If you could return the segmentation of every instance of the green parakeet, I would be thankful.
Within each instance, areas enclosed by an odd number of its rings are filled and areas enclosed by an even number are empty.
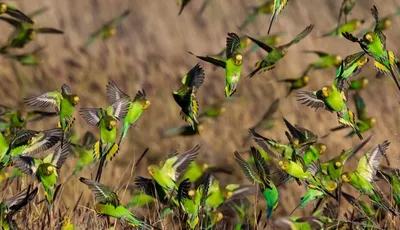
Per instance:
[[[348,32],[351,33],[359,29],[359,27],[366,21],[357,19],[353,19],[349,21],[339,25],[334,29],[327,33],[321,36],[324,37],[329,37],[327,36],[336,37],[342,37],[342,33],[344,32]]]
[[[198,58],[202,60],[210,63],[214,65],[225,69],[226,73],[225,96],[230,97],[236,92],[237,86],[240,80],[240,76],[242,68],[243,56],[241,52],[240,53],[241,48],[241,44],[240,39],[238,35],[234,33],[228,33],[228,37],[226,39],[226,59],[218,57],[212,56],[199,56],[195,55]],[[193,55],[194,53],[188,52]]]
[[[273,23],[275,19],[277,19],[278,16],[289,1],[290,0],[274,0],[273,9],[272,15],[270,19],[270,23],[268,29],[268,34],[270,33],[272,26]]]
[[[343,0],[342,4],[341,5],[338,20],[338,25],[340,24],[343,13],[344,15],[345,22],[347,22],[347,17],[350,13],[354,7],[356,2],[356,0]]]
[[[279,82],[283,82],[289,84],[289,88],[288,92],[286,96],[288,97],[293,90],[304,88],[308,83],[310,78],[308,74],[308,70],[307,70],[298,78],[290,78],[279,80],[277,81]]]
[[[100,215],[110,216],[125,222],[129,224],[130,226],[135,227],[139,227],[142,229],[148,229],[148,230],[152,229],[150,225],[136,218],[128,209],[121,205],[118,197],[116,193],[106,186],[97,182],[81,177],[79,180],[86,185],[87,185],[90,190],[94,193],[95,198],[95,202],[94,208],[96,212]]]
[[[360,90],[366,88],[369,82],[368,78],[364,77],[360,77],[360,78],[352,80],[350,80],[350,84],[348,90]]]
[[[375,20],[375,26],[374,31],[371,31],[365,34],[361,40],[355,37],[350,33],[343,33],[343,35],[347,40],[358,43],[360,46],[367,54],[375,59],[374,65],[377,70],[382,73],[390,75],[395,82],[400,91],[400,84],[396,74],[400,73],[399,69],[400,63],[398,59],[392,51],[386,49],[386,37],[383,33],[379,28],[380,21],[377,9],[375,5],[371,10],[371,12]]]
[[[14,32],[11,36],[6,45],[1,48],[0,52],[3,53],[7,52],[8,47],[9,48],[22,48],[27,44],[32,41],[36,38],[37,34],[63,34],[63,31],[57,29],[46,27],[33,28],[32,24],[26,23],[21,22],[11,18],[1,17],[0,15],[0,20],[2,20],[13,26],[15,28]]]
[[[173,97],[176,103],[180,106],[181,110],[180,114],[181,114],[182,119],[186,121],[192,126],[193,130],[195,130],[195,125],[198,125],[199,123],[197,119],[199,107],[198,102],[196,96],[197,91],[203,83],[204,79],[204,71],[202,67],[198,64],[190,70],[182,79],[182,86],[178,90],[173,92]]]
[[[30,202],[34,199],[37,193],[38,189],[36,188],[31,191],[31,186],[29,185],[28,187],[21,191],[16,194],[12,197],[0,202],[0,226],[3,230],[7,230],[20,229],[14,226],[13,217],[15,214]]]
[[[365,56],[366,52],[357,52],[359,53],[352,54],[346,57],[342,62],[342,63],[338,69],[335,78],[338,82],[338,84],[343,84],[345,80],[346,81],[350,79],[351,77],[355,76],[360,73],[363,66],[368,63],[369,59]],[[343,88],[343,85],[337,87],[342,88]]]
[[[36,66],[42,64],[44,60],[41,54],[44,48],[45,47],[40,47],[29,53],[17,54],[10,54],[6,53],[1,55],[7,58],[12,59],[18,62],[22,65],[29,66]]]
[[[23,173],[31,176],[35,176],[42,184],[45,191],[45,195],[47,200],[50,205],[53,204],[54,194],[55,190],[55,186],[62,166],[66,160],[70,150],[70,143],[65,141],[62,145],[60,144],[54,151],[54,152],[48,155],[43,159],[26,156],[21,156],[15,159],[14,162],[15,167],[22,171]]]
[[[390,142],[386,141],[381,144],[377,145],[367,152],[358,162],[356,171],[350,172],[346,172],[341,175],[341,179],[355,188],[361,193],[368,196],[374,204],[378,206],[387,211],[390,211],[394,213],[393,209],[386,201],[382,194],[376,190],[373,186],[373,182],[380,164],[381,159],[385,154]]]
[[[138,91],[133,100],[126,94],[121,90],[118,87],[113,81],[109,81],[107,87],[107,97],[110,104],[112,104],[119,100],[119,99],[124,98],[129,101],[129,109],[123,121],[122,132],[118,145],[121,145],[122,140],[125,138],[128,132],[129,128],[133,126],[141,116],[145,110],[147,110],[151,103],[147,98],[144,89],[142,91]]]
[[[61,88],[61,92],[57,91],[51,91],[43,94],[39,96],[30,97],[24,99],[25,103],[30,106],[46,108],[51,107],[55,109],[59,116],[59,122],[58,126],[63,130],[65,137],[66,132],[70,129],[75,119],[73,115],[75,108],[79,101],[79,97],[75,94],[72,93],[70,87],[64,83]]]
[[[293,40],[286,44],[276,47],[268,45],[258,40],[247,35],[246,36],[250,38],[253,42],[259,46],[268,53],[268,55],[264,57],[264,59],[260,61],[255,64],[256,69],[251,72],[248,76],[248,77],[252,77],[257,73],[262,72],[273,69],[278,62],[283,58],[284,58],[286,54],[288,49],[293,45],[300,42],[303,39],[313,30],[314,25],[312,24],[307,27],[293,39]]]
[[[102,169],[106,160],[111,160],[119,150],[119,146],[116,142],[117,136],[117,121],[124,119],[128,112],[129,107],[130,103],[127,98],[120,98],[112,104],[105,109],[101,108],[84,108],[80,109],[81,116],[88,124],[99,127],[100,131],[100,140],[95,143],[93,149],[94,154],[96,159],[100,159],[99,169],[96,177],[96,181],[100,180]]]
[[[260,190],[264,197],[267,202],[267,220],[271,217],[273,212],[278,206],[278,195],[279,197],[278,191],[274,183],[271,178],[270,173],[269,167],[257,149],[251,146],[251,154],[254,159],[256,168],[255,169],[241,157],[239,153],[235,151],[235,159],[236,161],[242,169],[245,175],[249,181],[253,183],[258,185]]]
[[[308,65],[308,71],[320,69],[324,69],[328,68],[335,67],[339,68],[342,62],[342,57],[338,55],[326,53],[327,52],[317,51],[302,51],[305,53],[312,53],[318,55],[319,59],[316,61]]]
[[[81,50],[85,50],[94,42],[99,39],[105,40],[116,35],[116,27],[130,14],[130,10],[125,10],[123,13],[115,17],[101,26],[100,28],[90,34],[90,36],[87,42],[81,46]]]
[[[7,14],[12,17],[19,20],[24,21],[22,22],[33,24],[34,22],[26,15],[15,7],[13,6],[11,6],[5,3],[0,3],[0,15]]]
[[[152,198],[157,200],[163,204],[166,204],[168,200],[167,197],[168,199],[166,192],[162,186],[155,181],[155,180],[139,176],[135,178],[135,185],[142,191],[144,195],[152,197]],[[138,201],[138,203],[142,202],[143,201]]]

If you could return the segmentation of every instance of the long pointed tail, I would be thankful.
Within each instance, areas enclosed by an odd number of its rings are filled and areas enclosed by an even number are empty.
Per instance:
[[[275,19],[276,15],[276,13],[274,12],[271,17],[270,24],[269,23],[268,33],[267,33],[269,36],[272,26],[272,25]]]

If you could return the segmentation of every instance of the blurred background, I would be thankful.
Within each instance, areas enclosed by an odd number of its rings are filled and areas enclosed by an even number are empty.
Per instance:
[[[253,142],[243,143],[248,134],[248,128],[258,122],[274,100],[280,98],[279,110],[274,114],[275,125],[273,129],[259,132],[264,136],[285,142],[283,117],[293,123],[309,129],[322,136],[338,125],[336,115],[322,110],[317,112],[297,102],[294,93],[286,98],[288,85],[276,81],[280,79],[300,77],[309,64],[317,59],[316,55],[303,53],[302,50],[317,50],[344,56],[360,51],[359,46],[341,38],[319,37],[336,27],[341,0],[326,0],[290,1],[272,28],[272,33],[287,32],[281,39],[281,45],[288,42],[310,24],[316,25],[311,34],[298,44],[291,47],[287,55],[273,70],[257,75],[253,79],[245,78],[251,71],[256,61],[267,54],[261,50],[244,56],[242,77],[235,95],[238,99],[225,105],[225,111],[220,117],[207,119],[200,136],[161,138],[160,132],[187,124],[179,116],[180,109],[172,98],[172,92],[180,87],[181,78],[200,60],[187,53],[190,51],[199,55],[213,55],[224,49],[227,32],[235,32],[241,36],[245,34],[255,37],[266,35],[270,16],[262,15],[242,31],[237,28],[251,12],[251,7],[261,4],[259,0],[212,0],[202,14],[198,14],[202,1],[192,0],[179,17],[176,1],[115,0],[111,1],[87,0],[52,1],[48,0],[19,0],[8,2],[27,13],[45,6],[49,10],[35,18],[37,25],[62,29],[65,35],[38,35],[37,40],[24,48],[24,53],[45,45],[44,63],[36,67],[25,67],[2,57],[0,64],[0,103],[13,107],[23,106],[22,98],[57,89],[65,82],[80,98],[78,108],[108,106],[106,98],[106,83],[112,79],[123,91],[133,97],[139,89],[145,89],[151,105],[138,122],[136,127],[131,129],[117,156],[104,169],[102,182],[113,188],[121,188],[128,183],[132,184],[135,175],[148,176],[146,168],[150,163],[156,163],[165,158],[172,148],[178,148],[182,152],[200,143],[199,161],[233,170],[233,176],[221,176],[226,183],[240,181],[247,183],[234,160],[233,151],[248,148]],[[369,86],[360,92],[368,107],[368,113],[378,119],[375,128],[363,136],[374,135],[364,150],[385,140],[392,142],[388,154],[392,163],[396,165],[400,117],[398,92],[390,77],[377,78],[371,61],[361,74],[369,79]],[[224,99],[225,72],[222,68],[216,69],[210,64],[200,62],[206,73],[205,83],[197,93],[201,111],[206,106]],[[349,19],[356,18],[367,20],[361,28],[367,28],[373,21],[370,11],[371,6],[377,4],[381,17],[393,13],[400,8],[400,1],[392,0],[359,0]],[[132,13],[118,26],[116,36],[105,41],[97,41],[89,47],[86,53],[79,51],[79,47],[88,39],[89,35],[107,21],[120,14],[128,8]],[[332,133],[323,141],[328,147],[323,159],[327,159],[360,142],[357,137],[345,138],[348,130]],[[62,190],[62,197],[66,205],[73,205],[83,189],[87,198],[90,192],[78,180],[79,176],[94,177],[96,166],[70,179]],[[304,189],[294,183],[281,187],[279,208],[274,216],[290,212],[299,201]],[[317,90],[332,82],[336,69],[311,71],[307,90]],[[388,49],[400,53],[398,42],[400,17],[394,17],[391,28],[385,31]],[[74,129],[81,134],[89,129],[97,134],[97,129],[86,124],[76,111]],[[0,23],[1,32],[0,43],[5,43],[13,28],[5,23]],[[57,126],[57,117],[52,122],[40,122],[28,127],[34,129],[47,129]],[[147,147],[149,152],[136,170],[132,172],[132,164]],[[73,170],[75,161],[68,160],[62,171],[61,180]],[[298,212],[310,213],[311,205]],[[128,192],[120,197],[125,200],[131,197]],[[354,103],[349,99],[349,106],[354,111]]]

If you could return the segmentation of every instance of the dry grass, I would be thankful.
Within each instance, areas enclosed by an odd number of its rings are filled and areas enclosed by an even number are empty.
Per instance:
[[[2,60],[0,92],[1,103],[18,107],[23,97],[59,88],[63,83],[67,83],[81,98],[80,107],[106,106],[105,87],[108,80],[112,79],[132,96],[137,90],[145,88],[152,105],[138,123],[138,127],[130,130],[129,136],[117,157],[106,167],[102,182],[118,189],[131,182],[132,174],[128,164],[146,148],[150,147],[150,152],[133,175],[147,175],[145,169],[148,164],[156,162],[166,156],[167,150],[178,146],[183,150],[191,147],[198,143],[202,144],[200,158],[214,165],[238,169],[233,158],[233,150],[242,149],[242,140],[250,126],[257,121],[275,98],[282,97],[275,129],[261,134],[278,139],[284,139],[282,116],[292,122],[311,129],[322,135],[338,124],[335,115],[322,111],[317,113],[297,103],[293,95],[285,99],[286,87],[277,83],[276,78],[297,77],[309,63],[317,58],[311,54],[302,54],[302,50],[322,50],[345,56],[356,51],[360,48],[340,38],[319,39],[319,35],[334,27],[340,0],[291,1],[273,27],[273,31],[287,31],[283,41],[288,41],[309,24],[316,24],[313,33],[299,44],[291,48],[289,54],[273,71],[264,73],[251,79],[242,78],[237,94],[242,98],[236,103],[229,104],[226,114],[207,124],[204,133],[198,137],[161,139],[156,130],[183,125],[178,109],[171,96],[171,92],[178,87],[181,77],[199,61],[186,52],[190,51],[200,54],[214,54],[224,46],[226,34],[230,32],[242,33],[236,28],[246,16],[248,7],[261,1],[220,0],[212,1],[202,17],[196,14],[202,1],[191,2],[181,16],[177,16],[178,9],[173,1],[115,0],[111,1],[85,0],[54,1],[38,0],[22,0],[14,3],[25,12],[33,11],[41,6],[49,6],[49,12],[37,18],[38,25],[60,28],[65,31],[65,36],[38,36],[37,45],[47,45],[45,64],[38,68],[22,67],[18,65],[15,72],[9,60]],[[365,98],[370,114],[376,117],[378,121],[375,129],[370,133],[375,135],[368,147],[387,139],[392,142],[389,155],[397,154],[399,126],[400,121],[397,92],[393,83],[389,78],[375,79],[372,67],[367,67],[362,74],[370,77],[370,86],[360,94]],[[93,30],[110,18],[126,9],[131,9],[131,13],[119,28],[117,36],[105,42],[97,42],[90,48],[88,56],[79,52],[78,48]],[[206,70],[206,80],[198,95],[201,106],[223,99],[224,72],[220,69],[214,71],[211,65],[202,63]],[[383,1],[371,0],[358,1],[353,17],[367,18],[367,25],[373,21],[368,9],[376,3],[382,16],[394,12],[400,5],[400,1],[390,0]],[[62,203],[71,208],[84,190],[83,206],[89,198],[89,191],[78,180],[78,175],[62,187]],[[359,142],[357,138],[343,139],[344,132],[332,133],[326,141],[328,149],[325,159]],[[303,193],[296,190],[281,189],[281,203],[276,216],[291,211]],[[308,89],[318,89],[333,79],[334,70],[312,72]],[[250,25],[243,33],[254,35],[266,34],[269,16],[260,16],[254,25]],[[392,28],[386,32],[389,49],[398,52],[397,42],[400,18],[395,19]],[[245,56],[243,75],[247,75],[258,55]],[[75,129],[82,133],[89,128],[81,118],[76,120]],[[63,169],[61,179],[73,169],[73,159]],[[31,128],[49,128],[57,124],[54,119],[54,124],[40,124]],[[124,202],[130,197],[128,192],[120,192]],[[86,177],[95,172],[94,168],[80,175]],[[11,30],[2,23],[1,30],[7,33]],[[238,177],[229,177],[228,182],[232,182],[242,175],[234,173]],[[29,45],[26,50],[34,49],[36,45]],[[71,59],[80,65],[71,65]],[[23,80],[24,85],[19,85],[19,78]],[[308,214],[310,208],[304,208]],[[4,34],[0,39],[7,39]],[[2,198],[8,194],[2,193]]]

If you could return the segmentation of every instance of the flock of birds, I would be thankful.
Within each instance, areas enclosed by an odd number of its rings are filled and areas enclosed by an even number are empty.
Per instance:
[[[178,222],[177,228],[202,229],[246,229],[269,226],[278,229],[386,229],[395,227],[395,218],[400,214],[400,170],[381,165],[390,143],[385,141],[376,145],[366,152],[361,149],[371,140],[371,136],[364,139],[361,135],[374,127],[376,119],[368,116],[366,106],[358,91],[366,87],[369,81],[365,78],[353,79],[371,59],[379,74],[389,75],[400,89],[398,79],[400,64],[394,53],[386,48],[386,38],[382,31],[391,25],[391,18],[399,13],[380,18],[377,7],[372,6],[371,13],[375,21],[374,25],[361,33],[361,39],[352,35],[364,21],[346,19],[355,5],[355,0],[344,0],[341,6],[338,24],[335,29],[324,35],[342,37],[360,45],[361,51],[343,58],[320,51],[305,51],[317,54],[319,58],[316,62],[309,64],[300,78],[280,80],[290,85],[289,94],[308,85],[310,71],[334,67],[338,69],[330,85],[315,91],[299,91],[296,96],[299,103],[317,109],[321,108],[336,114],[340,125],[331,131],[352,128],[347,137],[358,135],[361,143],[322,163],[320,158],[326,150],[326,145],[320,142],[329,135],[320,137],[310,130],[283,120],[287,128],[285,132],[288,142],[284,143],[260,135],[256,130],[272,128],[271,118],[279,104],[279,99],[275,100],[259,122],[249,129],[250,136],[258,145],[247,151],[234,152],[234,157],[246,177],[253,185],[230,184],[221,186],[216,174],[232,172],[195,162],[200,149],[197,145],[181,154],[175,149],[158,165],[151,165],[147,168],[151,178],[139,176],[135,177],[135,187],[139,188],[128,205],[121,204],[116,192],[100,182],[103,169],[116,156],[129,131],[151,104],[143,88],[133,98],[125,93],[111,80],[106,87],[109,106],[105,108],[83,108],[79,110],[80,117],[90,125],[98,127],[99,141],[89,131],[81,138],[72,129],[79,98],[66,83],[60,89],[23,99],[25,104],[33,108],[52,108],[52,112],[37,110],[25,111],[0,105],[0,181],[9,185],[24,175],[33,176],[43,188],[47,204],[49,228],[54,228],[54,204],[61,185],[59,178],[61,168],[71,153],[79,158],[74,170],[64,183],[80,172],[99,163],[95,180],[80,177],[80,181],[92,191],[95,199],[94,210],[99,216],[105,216],[109,227],[108,217],[118,218],[124,224],[142,229],[165,229]],[[258,73],[271,70],[284,58],[289,48],[310,34],[315,26],[309,25],[287,44],[278,46],[280,34],[269,35],[273,23],[289,0],[267,0],[254,10],[240,27],[248,26],[260,14],[272,14],[267,36],[256,38],[249,36],[240,37],[234,33],[228,33],[226,48],[214,56],[194,56],[226,70],[225,101],[206,107],[200,114],[196,93],[205,80],[205,71],[198,63],[183,77],[181,87],[172,94],[187,125],[160,133],[166,137],[177,135],[198,135],[202,129],[202,118],[212,118],[220,116],[224,110],[224,103],[234,101],[242,70],[243,52],[253,44],[251,51],[261,48],[268,54],[255,64],[255,68],[247,77],[252,78]],[[12,58],[24,65],[40,65],[37,52],[15,55],[12,51],[22,48],[35,39],[37,34],[63,34],[61,30],[44,27],[37,27],[31,18],[45,11],[41,10],[27,15],[11,5],[0,3],[0,15],[0,19],[12,25],[15,29],[7,44],[0,48],[1,56]],[[0,226],[4,229],[19,229],[15,214],[34,199],[39,189],[29,186],[0,203]],[[279,204],[279,187],[293,181],[306,188],[306,192],[295,209],[286,217],[269,221]],[[116,28],[130,13],[126,11],[91,34],[90,38],[80,49],[85,50],[96,40],[110,38],[116,34]],[[27,123],[56,116],[60,119],[56,128],[40,131],[26,129]],[[129,210],[130,206],[147,208],[158,213],[158,218],[152,221],[139,219]],[[252,204],[248,197],[257,196],[261,193],[268,207],[252,217]],[[311,217],[300,217],[292,215],[297,209],[304,207],[313,201],[317,201]],[[344,167],[358,152],[362,152],[355,170],[345,172]],[[346,212],[343,219],[338,217],[343,198],[353,206],[352,212]],[[355,115],[347,106],[350,89],[356,91],[353,96],[357,111]],[[75,225],[67,217],[56,226],[66,230],[75,229]],[[375,183],[379,180],[391,186],[390,197],[383,193]],[[360,197],[355,197],[341,189],[346,183],[359,192]],[[190,0],[181,0],[179,15]],[[34,157],[54,147],[53,151],[44,157]],[[137,159],[135,169],[147,152],[147,150]],[[246,153],[250,154],[248,161],[242,156]]]

